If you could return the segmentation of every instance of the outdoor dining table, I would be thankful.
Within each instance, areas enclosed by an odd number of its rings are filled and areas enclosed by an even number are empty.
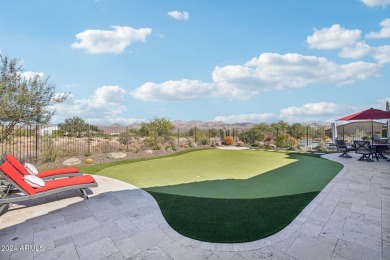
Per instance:
[[[371,148],[374,149],[375,149],[377,156],[376,156],[377,158],[388,159],[383,153],[386,149],[388,147],[390,147],[390,143],[373,143],[375,144],[370,144]]]

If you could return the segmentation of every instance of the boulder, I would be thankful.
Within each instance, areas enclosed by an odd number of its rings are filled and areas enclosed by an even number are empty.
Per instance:
[[[120,152],[116,153],[108,153],[107,156],[108,158],[113,159],[121,159],[126,157],[127,156],[126,153]]]
[[[70,166],[77,165],[81,163],[81,160],[77,158],[71,158],[66,160],[65,160],[62,164],[66,166]]]
[[[144,153],[147,154],[153,154],[153,150],[145,150]]]

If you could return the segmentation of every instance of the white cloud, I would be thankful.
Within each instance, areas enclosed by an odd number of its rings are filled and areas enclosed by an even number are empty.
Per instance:
[[[184,100],[193,99],[206,96],[218,96],[227,97],[233,99],[248,99],[258,95],[261,91],[265,91],[274,89],[295,88],[304,87],[311,84],[327,84],[331,83],[337,85],[351,84],[359,80],[363,80],[371,76],[377,75],[381,66],[377,64],[359,61],[345,64],[338,64],[330,61],[323,57],[309,56],[305,56],[294,53],[289,53],[284,55],[275,53],[263,53],[258,58],[254,58],[242,65],[231,65],[223,67],[216,67],[212,73],[212,82],[209,83],[196,80],[192,80],[168,81],[161,83],[148,82],[134,90],[131,94],[135,98],[147,101],[161,101]]]
[[[350,46],[343,48],[339,55],[342,57],[347,58],[360,58],[370,54],[373,50],[373,48],[365,43],[366,42],[362,41]]]
[[[383,6],[383,7],[388,5],[390,4],[390,0],[361,0],[361,2],[362,2],[366,5],[371,7],[378,6]]]
[[[223,96],[241,99],[248,99],[254,96],[258,95],[261,89],[266,89],[267,87],[264,81],[261,76],[255,69],[240,65],[220,67],[216,67],[212,73],[212,80],[216,83],[218,91],[216,95]]]
[[[74,99],[74,96],[71,95],[68,100],[63,103],[55,105],[57,111],[56,115],[57,121],[62,119],[62,120],[69,117],[78,116],[84,119],[91,118],[98,118],[102,120],[108,120],[117,116],[119,116],[126,111],[125,98],[126,91],[118,86],[103,86],[96,89],[94,95],[84,99]]]
[[[46,75],[42,72],[41,72],[26,71],[21,73],[21,76],[28,80],[31,80],[38,75],[42,80],[45,76]]]
[[[308,56],[292,53],[283,55],[275,53],[263,53],[258,58],[254,58],[243,65],[220,67],[216,67],[212,74],[212,77],[217,86],[219,95],[226,95],[231,97],[244,99],[249,98],[259,93],[263,90],[273,89],[294,88],[304,87],[310,84],[333,83],[339,85],[350,84],[377,74],[379,70],[380,66],[376,64],[359,61],[345,64],[340,64],[334,63],[322,57]]]
[[[333,103],[325,102],[320,102],[318,103],[309,103],[299,107],[289,107],[282,109],[280,113],[281,117],[293,117],[305,115],[322,115],[337,114],[340,112],[340,108],[344,106]]]
[[[152,29],[146,28],[135,29],[131,27],[123,26],[112,26],[113,30],[110,31],[106,30],[87,30],[80,33],[76,34],[78,41],[70,45],[75,48],[85,49],[89,53],[95,54],[100,53],[111,53],[118,54],[124,51],[126,47],[130,46],[132,42],[138,41],[142,42],[145,41],[147,36],[151,34]]]
[[[328,102],[318,102],[316,103],[308,103],[301,106],[293,107],[286,107],[280,111],[280,118],[288,122],[318,122],[322,121],[327,122],[333,122],[344,115],[350,114],[355,112],[361,110],[360,108],[353,106]]]
[[[361,35],[361,31],[357,29],[353,30],[349,30],[342,27],[338,24],[334,24],[329,28],[324,28],[320,30],[314,29],[314,34],[307,37],[307,42],[310,48],[327,49],[333,49],[342,48],[353,44],[359,39]]]
[[[366,35],[366,38],[390,38],[390,19],[385,19],[379,24],[383,27],[382,28],[379,32],[372,32]]]
[[[276,117],[275,116],[275,115],[271,113],[265,113],[261,114],[242,114],[238,115],[222,116],[218,116],[214,118],[214,121],[221,121],[227,123],[241,123],[246,122],[257,123],[269,121]]]
[[[180,20],[185,21],[189,20],[190,14],[188,12],[184,11],[183,12],[177,11],[171,11],[167,13],[169,14],[168,15],[174,19],[176,20]]]
[[[246,114],[236,115],[218,116],[214,118],[214,121],[222,121],[226,123],[241,123],[245,122],[258,123],[265,122],[269,123],[281,120],[291,123],[302,122],[333,122],[339,118],[372,107],[384,110],[386,102],[390,100],[390,98],[383,98],[372,104],[349,105],[326,102],[308,103],[301,106],[294,106],[283,108],[279,114],[263,113],[265,114]]]
[[[380,64],[390,63],[390,45],[383,45],[385,46],[376,47],[374,52],[373,56],[378,62]]]
[[[141,100],[150,101],[162,101],[167,100],[171,101],[176,100],[185,100],[198,98],[204,96],[208,96],[212,94],[216,87],[211,83],[207,83],[196,80],[190,80],[184,79],[179,81],[167,81],[160,84],[152,82],[148,82],[144,84],[140,87],[134,90],[131,94],[134,97]]]

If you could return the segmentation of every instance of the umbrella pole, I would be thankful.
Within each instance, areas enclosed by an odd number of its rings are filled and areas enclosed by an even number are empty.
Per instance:
[[[374,142],[374,138],[373,125],[373,120],[371,120],[371,127],[372,141],[372,145]]]

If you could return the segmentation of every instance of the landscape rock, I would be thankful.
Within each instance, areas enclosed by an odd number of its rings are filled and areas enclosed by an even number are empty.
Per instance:
[[[145,150],[144,153],[147,154],[153,154],[153,150]]]
[[[108,158],[113,159],[121,159],[126,157],[126,153],[120,152],[116,153],[108,153],[107,156]]]
[[[81,163],[81,160],[77,158],[71,158],[66,160],[65,160],[62,164],[66,166],[70,166],[77,165]]]

